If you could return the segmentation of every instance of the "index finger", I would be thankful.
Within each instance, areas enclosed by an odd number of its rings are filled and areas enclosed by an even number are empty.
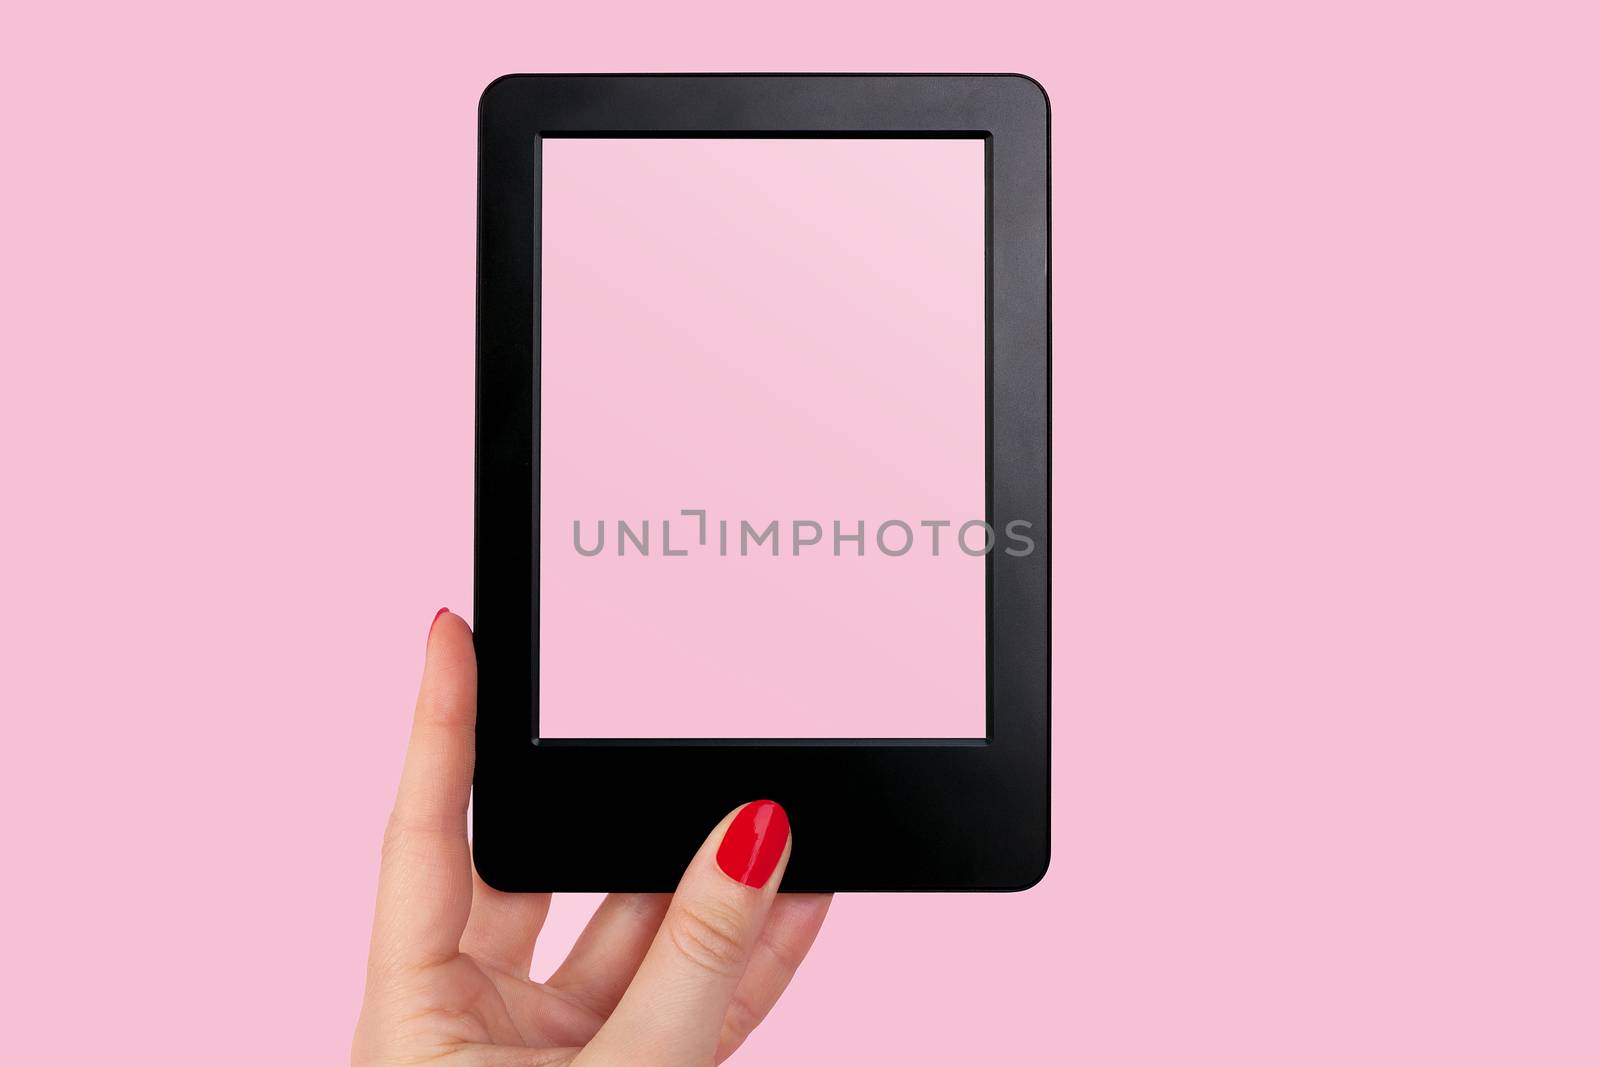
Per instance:
[[[476,700],[476,664],[470,629],[461,618],[442,608],[429,632],[425,666],[397,797],[385,835],[369,966],[375,969],[433,964],[455,956],[470,911],[472,886],[466,815],[473,771]]]

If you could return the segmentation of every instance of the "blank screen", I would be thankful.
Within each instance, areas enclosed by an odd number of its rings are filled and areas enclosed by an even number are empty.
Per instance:
[[[985,570],[985,477],[984,142],[964,139],[547,138],[542,142],[538,634],[538,736],[546,738],[977,738],[986,735]]]

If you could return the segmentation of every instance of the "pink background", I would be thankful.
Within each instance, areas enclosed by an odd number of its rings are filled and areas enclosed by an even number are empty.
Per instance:
[[[984,515],[984,148],[982,140],[548,139],[543,144],[540,735],[550,737],[981,737],[985,735],[984,561],[956,547],[960,525]],[[886,556],[875,544],[880,522],[907,522],[915,539],[904,556]],[[760,530],[778,520],[777,548],[740,545],[742,520]],[[637,534],[648,520],[650,555],[619,549],[618,518]],[[795,519],[820,525],[822,543],[795,551]],[[604,550],[589,558],[574,550],[573,520],[591,549],[606,520]],[[945,520],[938,557],[920,519]],[[705,509],[707,547],[698,547],[699,520],[681,509]],[[662,556],[664,517],[669,523],[676,558]],[[884,543],[898,552],[904,531],[888,530]],[[834,541],[834,526],[863,542]]]
[[[6,1058],[19,1062],[327,1063],[343,1058],[357,1005],[378,850],[431,611],[470,601],[474,105],[484,83],[509,70],[752,69],[1024,70],[1054,97],[1056,269],[1056,769],[1054,866],[1041,888],[1018,896],[843,898],[793,989],[741,1063],[1592,1064],[1600,1059],[1600,774],[1600,506],[1594,493],[1600,445],[1600,161],[1592,3],[1269,3],[657,5],[309,5],[32,5],[9,12],[0,67],[7,194],[0,203],[5,721],[0,770],[5,839]],[[589,902],[559,900],[536,965],[547,970]]]

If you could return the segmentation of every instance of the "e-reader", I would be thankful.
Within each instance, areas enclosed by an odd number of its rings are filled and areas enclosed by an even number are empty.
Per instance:
[[[486,882],[503,890],[670,891],[709,826],[742,801],[774,798],[788,811],[795,843],[783,890],[1016,890],[1039,881],[1048,863],[1050,772],[1050,257],[1048,100],[1038,83],[1019,75],[510,75],[485,90],[479,114],[475,635],[480,671],[473,855]]]

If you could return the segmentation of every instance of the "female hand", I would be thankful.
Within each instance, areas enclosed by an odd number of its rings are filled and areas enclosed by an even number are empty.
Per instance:
[[[549,894],[507,894],[488,887],[472,870],[466,822],[474,756],[476,665],[470,630],[460,617],[441,611],[429,635],[426,663],[399,792],[384,839],[379,888],[364,999],[351,1057],[357,1066],[437,1063],[487,1067],[577,1064],[581,1067],[703,1065],[722,1061],[738,1047],[777,1001],[818,932],[831,898],[821,895],[776,895],[790,851],[787,817],[773,802],[747,804],[721,820],[692,859],[674,895],[612,894],[603,901],[560,968],[543,984],[528,977],[533,945],[549,906]]]

